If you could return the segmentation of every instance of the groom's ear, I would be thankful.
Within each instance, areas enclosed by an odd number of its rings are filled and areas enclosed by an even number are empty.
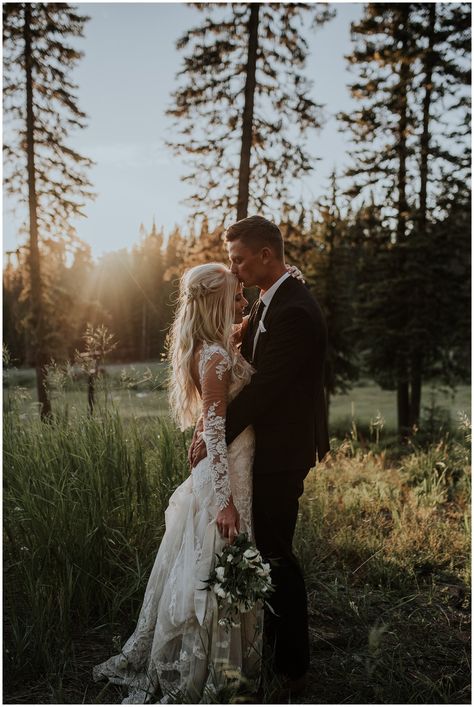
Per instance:
[[[263,247],[260,252],[260,256],[263,264],[265,265],[269,263],[273,256],[273,253],[271,249],[267,247]]]

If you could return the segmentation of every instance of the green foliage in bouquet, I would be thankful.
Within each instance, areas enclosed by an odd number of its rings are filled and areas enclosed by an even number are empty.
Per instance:
[[[235,539],[233,544],[226,545],[223,549],[221,554],[216,554],[216,560],[214,568],[206,582],[208,591],[213,591],[216,595],[218,607],[223,615],[219,619],[219,624],[225,627],[229,630],[239,625],[239,614],[252,610],[259,602],[263,602],[271,609],[267,601],[268,597],[274,590],[270,574],[270,565],[264,562],[258,550],[250,541],[246,533],[241,533]]]

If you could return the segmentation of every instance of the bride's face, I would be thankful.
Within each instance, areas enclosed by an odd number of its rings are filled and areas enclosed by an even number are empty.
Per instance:
[[[249,302],[245,299],[241,285],[240,284],[234,299],[234,324],[238,324],[242,323],[243,319],[243,313]]]

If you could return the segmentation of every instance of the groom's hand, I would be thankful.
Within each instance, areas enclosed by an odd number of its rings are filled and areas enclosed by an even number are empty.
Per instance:
[[[204,441],[201,437],[197,437],[192,443],[189,449],[188,454],[188,461],[190,465],[191,469],[195,468],[199,462],[207,456],[207,450],[206,445]]]
[[[239,534],[240,526],[240,517],[231,497],[228,504],[225,508],[218,512],[216,519],[216,525],[222,537],[228,540],[231,545],[234,541],[235,537]]]

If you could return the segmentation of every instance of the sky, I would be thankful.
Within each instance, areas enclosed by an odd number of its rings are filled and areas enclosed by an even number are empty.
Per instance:
[[[172,104],[171,94],[175,87],[175,77],[181,66],[182,55],[175,47],[176,41],[184,31],[200,22],[201,13],[183,3],[74,3],[90,20],[85,27],[85,36],[78,45],[85,54],[71,75],[78,86],[78,104],[88,115],[88,128],[70,136],[68,144],[97,163],[89,173],[97,198],[85,207],[86,218],[74,221],[78,236],[90,245],[95,259],[107,252],[130,247],[139,240],[140,223],[149,231],[154,220],[168,234],[175,225],[185,226],[192,209],[182,203],[192,189],[180,180],[186,172],[185,164],[164,145],[170,134],[171,119],[164,114]],[[328,177],[334,168],[340,170],[348,161],[349,145],[339,131],[335,115],[342,110],[350,110],[353,105],[347,86],[350,80],[344,56],[350,52],[350,23],[362,15],[363,3],[332,3],[337,13],[335,18],[321,28],[304,32],[309,45],[306,74],[313,82],[312,99],[325,105],[326,124],[322,130],[313,134],[308,142],[309,150],[320,158],[312,174],[292,185],[293,199],[307,202],[327,191]],[[3,250],[15,250],[25,239],[17,233],[25,214],[11,214],[12,201],[4,197]]]

